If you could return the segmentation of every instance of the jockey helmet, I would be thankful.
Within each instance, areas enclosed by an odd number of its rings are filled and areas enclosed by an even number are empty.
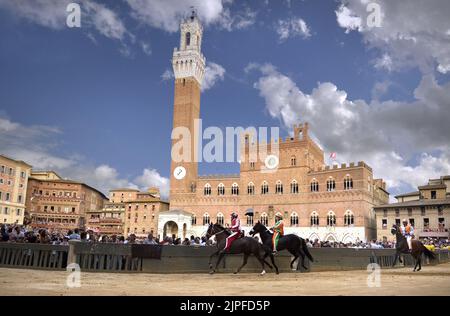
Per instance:
[[[408,223],[409,222],[405,219],[404,218],[402,222],[404,223]]]
[[[283,219],[282,215],[278,214],[274,216],[276,217],[275,218]]]
[[[231,215],[232,218],[237,218],[238,217],[237,213],[233,212]]]

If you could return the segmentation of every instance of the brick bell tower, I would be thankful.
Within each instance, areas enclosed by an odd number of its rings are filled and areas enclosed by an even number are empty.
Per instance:
[[[203,29],[195,11],[193,9],[190,16],[182,21],[180,25],[180,43],[179,48],[175,48],[173,54],[172,63],[175,80],[174,99],[173,128],[182,127],[189,129],[191,136],[190,140],[191,146],[190,161],[177,162],[171,157],[170,199],[172,204],[182,197],[194,193],[196,189],[196,184],[198,173],[198,163],[194,160],[195,153],[198,149],[197,141],[194,136],[194,124],[196,119],[199,119],[200,113],[200,104],[201,86],[205,69],[205,58],[201,52],[201,46]],[[172,139],[172,150],[174,146],[180,139]]]

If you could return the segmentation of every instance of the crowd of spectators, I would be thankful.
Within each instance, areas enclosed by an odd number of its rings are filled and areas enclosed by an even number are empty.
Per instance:
[[[96,233],[90,230],[86,231],[77,229],[66,231],[50,231],[46,229],[34,229],[28,228],[22,225],[12,224],[2,224],[0,227],[0,242],[41,243],[59,245],[68,245],[69,240],[77,240],[83,242],[115,243],[120,244],[143,244],[183,246],[204,246],[213,244],[214,240],[209,240],[205,237],[200,237],[190,236],[190,238],[179,239],[174,235],[160,239],[150,234],[145,238],[137,238],[135,234],[131,234],[127,237],[119,235],[113,235],[109,236]],[[367,242],[359,241],[352,243],[312,240],[306,239],[307,246],[313,248],[357,248],[384,249],[395,248],[395,242],[371,240]],[[422,240],[427,247],[434,249],[441,249],[445,248],[450,249],[450,244],[449,240],[432,238]]]

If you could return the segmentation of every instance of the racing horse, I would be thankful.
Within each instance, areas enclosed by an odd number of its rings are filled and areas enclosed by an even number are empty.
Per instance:
[[[312,263],[314,261],[303,238],[301,238],[294,234],[288,234],[281,237],[280,238],[277,245],[277,250],[282,250],[287,249],[294,257],[290,264],[291,269],[293,269],[293,263],[301,256],[301,263],[302,267],[306,270],[307,268],[304,263],[305,255],[306,255]],[[269,230],[261,223],[258,221],[254,226],[250,232],[250,235],[254,236],[255,234],[259,233],[263,244],[272,249],[272,241],[273,233]]]
[[[410,253],[406,238],[402,233],[399,227],[394,224],[391,229],[391,233],[396,236],[396,251],[392,267],[395,266],[397,259],[402,263],[403,263],[401,259],[401,254],[411,254],[415,262],[413,271],[420,271],[421,269],[422,254],[424,254],[428,259],[435,260],[435,254],[425,247],[421,241],[417,240],[411,240],[411,244],[412,248]]]
[[[216,239],[217,251],[210,255],[209,262],[210,274],[215,273],[220,262],[226,254],[244,254],[243,263],[234,273],[238,273],[247,263],[249,255],[253,254],[262,266],[261,276],[265,274],[264,264],[267,264],[271,270],[274,266],[278,275],[279,271],[275,263],[274,257],[270,249],[258,242],[255,238],[249,237],[242,237],[232,242],[231,246],[229,251],[223,251],[226,243],[226,238],[232,233],[218,223],[214,224],[210,223],[210,224],[206,233],[206,238],[209,239],[214,235]],[[219,255],[214,269],[212,269],[212,257]],[[265,260],[269,256],[273,265],[273,267]]]

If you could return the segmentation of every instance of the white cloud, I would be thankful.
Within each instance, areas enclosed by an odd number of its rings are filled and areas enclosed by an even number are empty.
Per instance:
[[[338,24],[348,32],[359,31],[368,47],[378,49],[381,57],[376,60],[375,65],[390,70],[397,70],[407,67],[418,67],[424,73],[429,73],[436,69],[442,73],[450,72],[450,38],[448,34],[450,27],[449,13],[450,9],[450,2],[446,0],[431,0],[427,1],[417,0],[401,1],[377,0],[381,10],[381,27],[367,27],[367,19],[370,12],[367,12],[368,1],[354,0],[344,0],[336,12]]]
[[[438,175],[450,174],[450,144],[447,139],[450,134],[450,83],[439,85],[432,76],[424,76],[421,82],[414,92],[415,100],[411,102],[398,102],[390,100],[382,102],[375,100],[368,104],[363,100],[348,100],[346,92],[337,88],[334,84],[329,82],[319,83],[309,94],[302,91],[291,78],[281,73],[270,65],[258,65],[262,75],[255,85],[264,99],[268,113],[274,118],[280,119],[286,128],[291,129],[293,125],[301,121],[311,122],[311,128],[327,152],[337,152],[340,160],[347,162],[363,160],[373,167],[376,175],[385,178],[392,187],[398,187],[403,184],[414,186]],[[254,63],[252,69],[256,68]]]
[[[86,31],[88,37],[97,45],[97,41],[92,33],[93,29],[99,34],[107,38],[119,41],[121,44],[120,52],[126,56],[130,56],[130,50],[126,41],[134,42],[134,35],[127,30],[123,22],[115,12],[104,5],[91,0],[78,0],[81,8],[81,30]],[[16,1],[0,0],[0,7],[9,11],[18,17],[42,26],[57,30],[67,30],[66,20],[67,16],[66,8],[69,3],[74,2],[69,0],[38,0],[30,1],[22,0]]]
[[[34,169],[49,170],[54,170],[59,173],[62,177],[82,182],[94,187],[106,194],[110,189],[122,187],[137,188],[142,190],[146,190],[148,185],[160,187],[161,194],[164,198],[168,198],[168,186],[169,180],[160,175],[155,169],[144,169],[139,177],[132,181],[122,177],[116,169],[106,164],[94,165],[88,162],[82,156],[71,154],[72,155],[55,154],[58,150],[59,143],[58,138],[62,132],[57,128],[49,126],[28,126],[12,121],[5,117],[0,116],[0,153],[15,159],[22,160],[32,165]]]
[[[249,8],[248,7],[243,10],[232,13],[230,8],[225,8],[221,14],[217,22],[221,28],[230,31],[244,29],[252,25],[256,22],[257,13]]]
[[[255,23],[257,13],[253,11],[248,7],[238,10],[230,11],[234,1],[222,0],[154,0],[150,1],[144,0],[126,0],[130,7],[132,17],[145,24],[170,32],[178,32],[180,21],[190,13],[192,5],[196,8],[197,13],[203,24],[207,26],[214,25],[229,31],[246,28]]]
[[[161,76],[161,77],[163,81],[167,81],[172,79],[174,78],[174,74],[172,70],[168,69],[166,69],[162,75]]]
[[[160,193],[162,197],[167,198],[169,195],[170,183],[168,178],[163,177],[154,169],[144,169],[143,174],[138,177],[134,181],[141,187],[147,188],[152,187],[157,187],[160,189]]]
[[[213,87],[218,81],[222,81],[224,78],[225,73],[225,69],[220,65],[216,63],[212,62],[208,62],[205,69],[205,74],[203,80],[202,87],[202,91],[208,90],[209,89]]]
[[[66,27],[66,19],[67,15],[66,10],[67,5],[72,1],[68,0],[42,0],[28,1],[20,0],[16,1],[4,0],[0,0],[0,8],[4,8],[15,13],[19,17],[27,19],[31,22],[36,23],[42,26],[49,27],[55,29],[61,29]]]
[[[304,20],[300,18],[291,18],[284,20],[279,20],[276,29],[277,34],[278,34],[281,41],[288,39],[290,37],[296,37],[298,36],[303,38],[307,38],[311,36],[311,32],[310,29]]]
[[[90,19],[89,23],[92,23],[95,28],[99,33],[108,38],[120,40],[124,40],[125,35],[128,33],[124,24],[119,18],[116,13],[102,5],[92,1],[84,1],[82,4],[82,10],[85,9]]]
[[[178,32],[180,20],[185,17],[190,11],[191,6],[195,7],[199,16],[205,24],[209,24],[219,19],[223,9],[222,0],[191,0],[187,1],[183,0],[154,0],[150,1],[144,0],[126,0],[132,10],[132,16],[138,20],[148,25],[165,30],[169,32]]]
[[[143,51],[146,55],[150,56],[152,53],[151,47],[149,43],[142,41],[141,42],[141,47]]]

